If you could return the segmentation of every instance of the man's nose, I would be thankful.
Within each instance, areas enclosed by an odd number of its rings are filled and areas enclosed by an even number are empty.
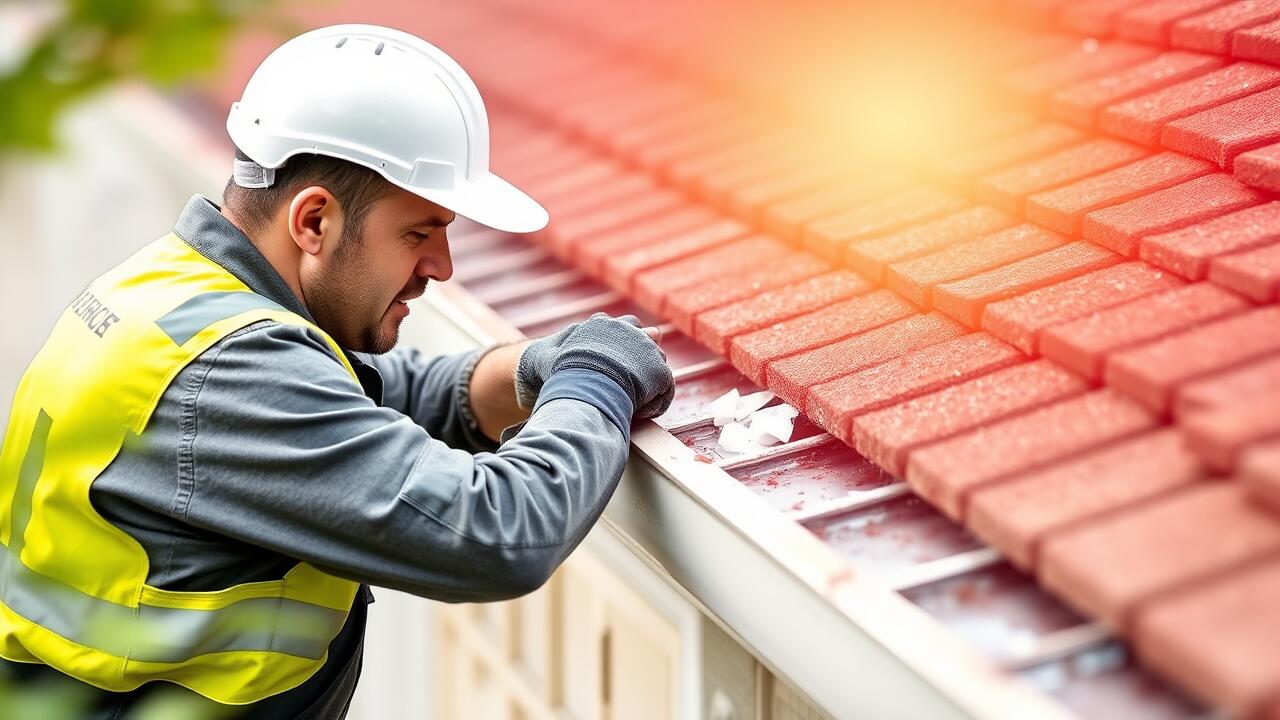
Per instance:
[[[419,263],[418,272],[419,276],[429,278],[441,282],[447,281],[453,275],[453,265],[450,250],[446,240],[437,246],[430,249],[426,255]]]

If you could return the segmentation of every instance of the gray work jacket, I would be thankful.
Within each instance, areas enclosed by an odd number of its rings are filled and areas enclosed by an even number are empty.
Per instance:
[[[149,584],[170,591],[210,591],[241,583],[278,579],[300,560],[344,578],[450,602],[495,601],[519,596],[537,588],[585,536],[615,489],[627,456],[632,400],[616,383],[582,369],[555,374],[544,387],[530,420],[509,430],[501,447],[481,435],[470,412],[466,389],[480,352],[429,358],[405,347],[380,356],[347,353],[361,381],[358,387],[322,339],[306,329],[264,321],[234,332],[183,369],[166,390],[146,430],[128,445],[91,487],[91,500],[101,516],[139,541],[150,558]],[[346,624],[331,645],[327,664],[302,686],[238,710],[231,717],[274,718],[343,718],[359,675],[368,591],[363,586]],[[207,200],[196,195],[176,223],[175,234],[259,293],[312,321],[310,314],[253,244]],[[150,683],[131,693],[111,693],[67,680],[45,667],[3,662],[0,672],[27,689],[58,682],[74,683],[91,708],[82,717],[133,718],[164,683]]]

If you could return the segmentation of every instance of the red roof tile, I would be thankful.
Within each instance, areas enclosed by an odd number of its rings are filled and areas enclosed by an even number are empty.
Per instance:
[[[1183,281],[1170,273],[1160,271],[1142,262],[1129,262],[1099,270],[989,305],[982,318],[982,328],[1031,355],[1039,354],[1039,338],[1045,329],[1155,293],[1173,289],[1182,285]]]
[[[1280,306],[1252,310],[1198,327],[1115,354],[1107,363],[1105,377],[1108,384],[1141,401],[1154,410],[1167,413],[1171,408],[1174,389],[1188,381],[1273,352],[1280,352]]]
[[[650,245],[696,227],[710,224],[719,219],[717,214],[701,206],[685,206],[670,210],[624,228],[614,228],[606,234],[598,235],[575,246],[575,263],[588,272],[598,276],[603,274],[606,260],[614,255]]]
[[[898,477],[905,473],[908,453],[917,448],[994,421],[1081,393],[1088,389],[1088,383],[1078,376],[1049,361],[1041,360],[1007,368],[886,408],[853,419],[854,445],[858,451]]]
[[[638,193],[635,197],[623,198],[606,206],[567,219],[551,222],[544,232],[548,244],[559,257],[573,259],[579,246],[622,226],[631,224],[675,211],[686,206],[683,196],[676,192],[664,190]]]
[[[754,223],[762,222],[765,208],[804,194],[842,182],[848,182],[849,168],[840,163],[822,162],[815,164],[809,164],[774,175],[743,184],[729,192],[723,203],[730,213]]]
[[[675,161],[660,170],[662,177],[670,183],[696,191],[698,182],[709,174],[732,168],[767,157],[790,151],[801,144],[804,139],[789,131],[772,130],[759,133],[743,140],[722,146],[712,146]]]
[[[954,181],[965,181],[975,176],[993,171],[1002,167],[1072,145],[1084,141],[1086,137],[1080,130],[1058,123],[1047,123],[1000,138],[953,156],[940,163],[940,171]]]
[[[1274,243],[1257,249],[1216,258],[1210,265],[1209,279],[1215,283],[1231,289],[1259,302],[1270,302],[1280,299],[1280,243]]]
[[[837,378],[811,388],[805,407],[812,420],[849,444],[853,444],[852,419],[856,416],[891,405],[1024,361],[1025,357],[1014,348],[985,333],[973,333],[902,355],[875,366]]]
[[[1274,559],[1237,569],[1155,601],[1138,611],[1134,631],[1138,652],[1146,663],[1195,691],[1202,700],[1222,707],[1236,717],[1275,717],[1274,693],[1280,682],[1280,665],[1274,662],[1275,638],[1280,636],[1280,605],[1274,601],[1280,591],[1280,560]],[[1208,542],[1218,545],[1223,538],[1215,538]]]
[[[1153,145],[1157,143],[1163,126],[1173,121],[1215,106],[1280,84],[1280,69],[1253,63],[1236,63],[1225,68],[1105,108],[1099,119],[1099,126],[1105,131],[1137,142]]]
[[[719,219],[706,224],[700,224],[682,231],[674,232],[671,236],[620,252],[604,260],[603,275],[608,284],[622,292],[631,292],[634,278],[641,272],[729,242],[746,235],[749,227],[739,221],[730,219]]]
[[[880,325],[915,314],[916,310],[912,305],[889,291],[883,290],[836,303],[825,308],[780,322],[771,326],[735,337],[730,342],[730,357],[735,367],[758,383],[765,384],[765,365],[775,359],[825,346],[835,341]]]
[[[1272,202],[1242,210],[1178,230],[1148,237],[1142,241],[1140,255],[1146,261],[1190,279],[1199,280],[1207,276],[1210,262],[1217,256],[1270,244],[1280,240],[1280,202]]]
[[[738,164],[712,170],[692,178],[689,184],[694,196],[713,206],[725,208],[731,195],[737,190],[767,179],[776,177],[795,167],[814,167],[830,156],[821,151],[810,148],[797,148],[789,152],[773,152],[744,159]]]
[[[884,182],[877,178],[861,178],[830,186],[825,186],[765,208],[762,221],[766,231],[791,243],[800,243],[803,227],[814,219],[830,215],[847,208],[859,205],[888,194],[896,189],[892,182]]]
[[[1166,147],[1214,162],[1224,169],[1231,170],[1233,159],[1242,152],[1275,142],[1280,136],[1280,109],[1276,106],[1280,99],[1280,88],[1272,88],[1201,112],[1174,122],[1164,128],[1160,139]]]
[[[1059,232],[1077,236],[1081,230],[1081,222],[1085,214],[1103,207],[1120,203],[1185,182],[1206,174],[1214,168],[1207,163],[1172,152],[1164,152],[1088,178],[1060,188],[1030,196],[1027,203],[1027,215],[1029,219]]]
[[[735,274],[779,260],[787,254],[787,247],[768,236],[752,236],[723,244],[640,272],[635,275],[633,285],[633,296],[640,305],[654,312],[660,313],[664,311],[666,297],[673,291],[718,277]]]
[[[1280,21],[1274,21],[1240,30],[1233,34],[1231,54],[1241,59],[1261,61],[1273,64],[1280,64]]]
[[[1085,0],[1081,2],[1074,2],[1064,6],[1059,15],[1059,23],[1069,29],[1086,34],[1106,36],[1115,30],[1119,14],[1126,9],[1141,4],[1147,0]]]
[[[1234,473],[1240,455],[1251,446],[1280,439],[1280,387],[1272,386],[1241,402],[1221,405],[1190,412],[1179,421],[1186,434],[1187,447],[1196,454],[1205,465],[1217,472],[1227,474]]]
[[[1012,215],[985,205],[976,205],[931,221],[920,223],[894,233],[855,242],[846,248],[845,261],[860,273],[876,282],[882,282],[886,266],[897,261],[919,257],[977,237],[1009,228],[1017,222]]]
[[[1240,475],[1242,483],[1256,501],[1269,509],[1274,514],[1280,513],[1280,441],[1273,441],[1259,444],[1248,449],[1241,460],[1240,467]]]
[[[1048,538],[1042,544],[1038,577],[1047,587],[1071,601],[1075,607],[1107,621],[1114,628],[1127,628],[1136,603],[1242,562],[1259,559],[1280,550],[1280,524],[1249,503],[1241,487],[1233,483],[1201,482],[1122,514],[1101,519]]]
[[[694,317],[702,312],[754,296],[766,291],[817,275],[831,269],[828,264],[807,253],[796,253],[780,257],[776,261],[727,276],[723,276],[671,292],[666,299],[665,314],[679,329],[689,335],[694,335]]]
[[[1274,192],[1280,192],[1280,142],[1244,153],[1236,157],[1233,168],[1236,177],[1242,182],[1253,187]]]
[[[1108,355],[1128,347],[1177,332],[1245,309],[1249,304],[1237,295],[1206,283],[1199,283],[1174,290],[1151,295],[1047,329],[1042,336],[1040,350],[1046,356],[1094,380],[1102,379],[1104,364]]]
[[[1206,472],[1193,455],[1185,449],[1183,436],[1177,430],[1167,428],[1149,432],[1044,469],[1027,473],[990,487],[977,490],[970,499],[968,521],[974,532],[991,543],[1021,568],[1030,569],[1035,563],[1035,553],[1040,540],[1053,531],[1150,498],[1201,479]]]
[[[863,279],[849,272],[837,271],[792,284],[713,310],[699,314],[695,320],[695,338],[704,345],[721,354],[728,354],[728,341],[738,335],[789,319],[871,290],[873,286]]]
[[[1102,108],[1113,103],[1156,90],[1222,67],[1225,63],[1216,56],[1182,51],[1170,51],[1144,62],[1059,90],[1051,96],[1050,109],[1055,116],[1085,127],[1093,127]]]
[[[768,386],[781,397],[803,411],[807,409],[810,390],[817,384],[882,363],[910,352],[958,337],[966,332],[963,327],[946,317],[936,313],[922,315],[896,316],[893,322],[883,323],[873,329],[867,328],[845,339],[815,347],[804,352],[768,362],[767,371]]]
[[[974,192],[981,199],[1010,212],[1022,212],[1026,198],[1030,195],[1076,181],[1135,161],[1149,154],[1146,150],[1128,143],[1105,138],[1091,141],[1005,169],[981,178]]]
[[[1155,0],[1123,11],[1117,21],[1117,32],[1119,36],[1126,39],[1159,44],[1168,44],[1170,29],[1175,21],[1226,4],[1232,0]]]
[[[913,489],[949,516],[964,518],[968,498],[977,488],[1034,468],[1157,426],[1158,418],[1138,404],[1105,388],[1079,397],[1063,400],[1024,414],[989,424],[947,440],[915,450],[908,460],[906,478]]]
[[[1262,194],[1244,186],[1227,175],[1217,173],[1199,178],[1116,205],[1089,213],[1082,222],[1083,237],[1131,258],[1138,253],[1139,241],[1146,236],[1167,232],[1207,220],[1262,202],[1266,198]]]
[[[919,258],[897,262],[889,266],[885,282],[888,286],[919,305],[930,306],[932,288],[940,283],[973,275],[1058,246],[1066,242],[1063,237],[1034,225],[1024,224],[951,247]]]
[[[1266,22],[1280,17],[1280,4],[1272,0],[1240,0],[1175,22],[1171,30],[1170,39],[1174,47],[1224,54],[1231,53],[1231,35],[1236,31]]]
[[[651,171],[657,171],[685,158],[717,148],[722,148],[757,137],[766,130],[758,119],[744,116],[739,113],[720,122],[706,123],[693,127],[686,131],[637,145],[629,155],[630,159],[639,166]]]
[[[1022,95],[1037,96],[1086,78],[1148,59],[1158,53],[1155,49],[1144,45],[1116,42],[1099,43],[1091,40],[1084,40],[1076,47],[1068,51],[1010,72],[1002,80],[1004,86]]]
[[[1121,259],[1116,254],[1087,242],[1075,242],[966,278],[941,284],[935,287],[931,298],[936,308],[975,328],[980,326],[984,311],[989,304],[1112,265]]]
[[[895,193],[879,200],[858,206],[846,211],[808,224],[803,233],[804,245],[813,252],[832,261],[842,261],[846,246],[855,241],[900,228],[906,225],[957,210],[965,205],[961,198],[930,188],[921,186],[899,193]]]
[[[1204,379],[1189,383],[1180,389],[1175,399],[1175,415],[1180,418],[1194,412],[1226,405],[1242,404],[1254,397],[1260,396],[1280,387],[1280,356],[1269,356],[1246,364],[1238,368],[1213,375]]]

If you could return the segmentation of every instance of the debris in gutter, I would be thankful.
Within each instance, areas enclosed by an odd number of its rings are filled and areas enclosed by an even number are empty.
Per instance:
[[[758,443],[770,445],[789,442],[794,428],[794,420],[798,415],[798,410],[786,403],[760,409],[752,415],[750,428]]]
[[[710,408],[715,426],[722,427],[731,422],[742,421],[774,399],[775,395],[769,391],[762,391],[743,396],[739,394],[738,389],[734,388],[727,393],[718,398],[710,404]]]
[[[793,432],[794,420],[799,411],[786,403],[765,407],[776,397],[770,391],[762,391],[743,396],[735,388],[713,401],[710,405],[714,425],[722,429],[718,439],[719,448],[730,454],[744,454],[789,441]]]

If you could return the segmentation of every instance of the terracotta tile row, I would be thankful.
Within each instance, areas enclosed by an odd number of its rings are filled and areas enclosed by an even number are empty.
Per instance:
[[[1125,262],[991,304],[982,317],[983,329],[1010,343],[1029,355],[1042,354],[1041,338],[1047,330],[1142,297],[1179,287],[1184,284],[1179,278],[1142,262]]]
[[[934,287],[945,282],[962,279],[1064,245],[1066,238],[1028,222],[1017,226],[943,249],[925,256],[892,264],[888,267],[885,282],[887,286],[919,305],[926,306],[931,304]]]
[[[834,304],[871,290],[873,285],[858,275],[845,271],[835,271],[777,289],[764,292],[754,297],[695,315],[695,337],[702,344],[723,355],[728,353],[730,339]]]
[[[1189,225],[1199,225],[1216,217],[1263,202],[1265,196],[1224,174],[1212,174],[1087,214],[1083,221],[1082,233],[1084,238],[1128,257],[1137,257],[1140,244],[1145,238],[1180,229]]]
[[[974,205],[934,220],[915,224],[907,229],[853,242],[845,249],[844,260],[857,272],[875,282],[883,282],[886,268],[893,263],[935,253],[948,247],[1009,228],[1017,222],[1014,216],[986,205]]]
[[[1174,50],[1149,58],[1134,53],[1135,44],[1086,40],[1080,47],[1014,72],[1012,78],[1027,73],[1046,78],[1025,92],[1048,102],[1053,115],[1088,129],[1100,127],[1104,132],[1145,145],[1161,144],[1170,150],[1209,161],[1233,173],[1237,157],[1248,154],[1238,177],[1250,185],[1277,190],[1275,151],[1270,146],[1280,140],[1280,126],[1273,112],[1280,89],[1280,70],[1266,64],[1239,62],[1222,67],[1228,51],[1211,50],[1211,55]],[[1220,34],[1248,28],[1234,22],[1280,12],[1280,6],[1250,1],[1222,5],[1212,13],[1188,18],[1177,26],[1184,38],[1196,37],[1213,46],[1221,42]],[[1066,233],[1079,218],[1034,204],[1033,219]],[[1150,183],[1153,189],[1165,178],[1175,185],[1175,168],[1132,169],[1132,175],[1138,183]],[[1070,137],[1053,126],[1045,126],[1041,135],[1029,135],[1025,142],[1050,144],[1054,137]],[[1059,66],[1068,69],[1061,74],[1081,81],[1074,84],[1055,84],[1044,68]],[[993,152],[1016,152],[1016,145],[993,147]],[[1017,204],[1019,197],[1001,198],[1006,203]],[[1142,194],[1144,187],[1134,186],[1134,195]],[[1260,28],[1255,33],[1251,37],[1262,37],[1266,33]],[[1080,62],[1081,55],[1090,57],[1092,62]],[[983,155],[979,151],[971,156],[978,161]],[[1188,159],[1175,155],[1182,164]]]
[[[988,305],[1006,299],[1012,299],[1034,290],[1053,285],[1117,263],[1121,259],[1112,252],[1087,242],[1074,242],[961,279],[937,285],[933,293],[932,302],[935,307],[974,328],[979,328]]]
[[[1270,386],[1243,401],[1190,411],[1182,422],[1187,438],[1187,446],[1213,470],[1223,474],[1234,473],[1245,451],[1254,446],[1280,437],[1280,413],[1276,412],[1280,405],[1280,387]]]
[[[821,349],[827,351],[812,364],[815,372],[842,372],[845,368],[858,369],[850,363],[852,358],[839,356],[838,341],[916,314],[917,308],[891,291],[884,289],[857,297],[730,339],[729,356],[735,367],[758,383],[766,384],[766,367],[774,361],[787,356],[799,356],[808,350]],[[957,324],[941,320],[935,325],[940,329],[945,327],[954,335],[963,331]],[[805,356],[796,361],[801,366],[812,358]],[[812,379],[806,379],[801,387],[807,388]]]
[[[1272,353],[1280,352],[1280,306],[1250,310],[1183,331],[1177,334],[1114,354],[1107,363],[1104,378],[1108,384],[1139,400],[1155,411],[1163,413],[1170,411],[1175,390],[1190,381]]]
[[[1176,334],[1218,318],[1245,310],[1250,304],[1238,295],[1206,283],[1199,283],[1168,291],[1150,295],[1049,328],[1044,333],[1041,343],[1041,353],[1094,381],[1102,380],[1108,357],[1117,352]]]
[[[1088,273],[1115,261],[1105,253],[1100,254],[1081,244],[1069,245],[1011,262],[1012,258],[1040,247],[1018,245],[1028,237],[1053,237],[1031,233],[1031,225],[1015,231],[996,233],[960,244],[948,252],[928,255],[914,263],[888,265],[889,284],[920,305],[933,305],[974,327],[980,326],[986,306],[1007,296],[1017,296],[1046,285],[1046,290],[1058,291],[1057,283],[1085,273],[1083,280],[1093,280]],[[644,275],[643,286],[638,289],[642,304],[654,309],[666,310],[686,332],[696,334],[698,312],[725,305],[730,312],[738,290],[732,290],[732,270],[753,266],[765,268],[768,256],[752,261],[737,257],[727,265],[719,261],[745,253],[734,252],[746,245],[731,245],[717,254],[682,261],[683,265],[671,268],[663,266],[662,262],[704,249],[695,243],[676,250],[670,255],[653,257],[654,263]],[[864,234],[881,234],[887,228],[955,208],[955,203],[947,195],[921,188],[901,194],[890,193],[884,200],[838,214],[834,220],[821,220],[804,236],[812,242],[815,237],[828,241],[822,246],[828,255],[836,254],[831,247],[838,232],[848,232],[854,237]],[[1184,179],[1178,173],[1198,174],[1205,168],[1182,156],[1166,154],[1123,167],[1118,181],[1108,172],[1051,195],[1055,197],[1097,197],[1121,200],[1169,181],[1160,176],[1161,169],[1168,168],[1173,181]],[[708,186],[700,172],[716,171],[718,178],[760,178],[760,173],[733,171],[733,162],[752,153],[718,149],[708,157],[694,155],[693,159],[683,162],[671,176],[704,188]],[[752,373],[763,373],[763,367],[780,357],[807,351],[804,344],[780,350],[768,349],[766,335],[758,334],[741,343],[735,354],[741,362],[760,365],[760,369],[750,368]],[[612,223],[600,213],[570,223],[570,233],[561,230],[550,236],[561,238],[558,248],[572,252],[574,241],[602,228],[626,222],[629,211],[623,210]],[[804,203],[786,203],[801,210],[790,218],[795,221],[830,211],[838,196],[849,197],[867,186],[863,184],[855,188],[837,188],[838,192],[824,191]],[[824,270],[824,266],[799,259],[784,264],[781,272],[767,278],[764,269],[758,271],[760,279],[748,284],[770,283],[765,287],[751,288],[761,290],[785,285],[794,278],[787,273],[794,272],[798,276],[815,274]],[[815,334],[814,338],[827,339],[848,333],[854,326],[839,327],[839,322],[823,322],[798,318],[831,335]],[[803,382],[812,382],[813,371],[804,372],[804,357],[784,367],[780,377],[798,376]],[[993,210],[973,212],[982,208],[970,208],[970,213],[978,222],[1003,223],[1006,217]],[[859,247],[848,251],[853,255],[873,253],[881,237],[853,243]],[[667,309],[665,293],[681,287],[697,285],[680,296],[681,301]],[[725,279],[706,285],[699,266],[710,266]],[[1022,349],[1034,352],[1035,342],[1015,333],[1009,333]],[[1088,162],[1076,166],[1069,160],[1058,165],[1066,169],[1060,178],[1092,165]],[[648,199],[638,206],[644,211],[671,201]],[[944,224],[959,216],[961,229],[967,219],[963,210],[937,221]],[[1067,222],[1057,221],[1058,226],[1072,225],[1085,212],[1081,209]],[[726,181],[716,185],[724,192],[734,191],[733,183]],[[784,134],[766,138],[762,144],[779,143]],[[1084,209],[1108,200],[1084,200]],[[1033,205],[1037,208],[1053,207],[1051,199]],[[954,275],[930,276],[930,268]],[[842,367],[834,371],[851,376],[850,367]],[[1134,190],[1125,187],[1128,182],[1138,183],[1140,189]],[[936,285],[942,287],[938,299],[932,297]],[[894,217],[898,212],[906,212],[905,219]],[[1088,157],[1090,152],[1080,152],[1081,157]],[[1085,151],[1094,150],[1085,143]],[[573,202],[583,202],[575,195]],[[576,227],[586,230],[571,232]],[[811,351],[826,348],[807,348]],[[767,167],[762,173],[772,172]],[[1142,163],[1151,163],[1150,169]]]
[[[1055,116],[1086,128],[1095,128],[1100,110],[1108,106],[1133,97],[1149,93],[1222,67],[1225,63],[1217,56],[1181,51],[1168,51],[1148,60],[1054,91],[1050,97],[1050,111]]]
[[[1267,187],[1272,136],[1262,112],[1280,73],[1267,65],[1227,62],[1220,55],[1270,12],[1233,3],[1092,1],[1045,11],[1070,27],[1214,50],[1215,55],[1104,41],[1033,61],[1004,75],[1004,86],[1076,126],[1017,120],[993,139],[939,159],[932,184],[890,174],[859,174],[803,152],[784,162],[768,156],[800,142],[795,131],[650,72],[614,72],[607,81],[572,81],[583,60],[564,61],[556,98],[529,101],[523,153],[506,173],[549,205],[555,225],[536,240],[652,309],[774,391],[983,537],[1068,601],[1132,636],[1142,657],[1216,703],[1250,711],[1280,700],[1280,674],[1247,663],[1265,655],[1249,633],[1276,627],[1275,611],[1256,603],[1254,619],[1233,618],[1224,608],[1250,601],[1239,588],[1275,585],[1280,523],[1266,502],[1280,504],[1275,445],[1280,433],[1267,415],[1280,355],[1276,309],[1252,304],[1276,300],[1280,259]],[[591,147],[599,162],[542,165],[561,150]],[[1170,633],[1183,626],[1206,650]]]
[[[1049,361],[1039,360],[1000,370],[900,404],[854,418],[852,425],[855,449],[898,477],[905,474],[908,453],[916,448],[953,436],[999,419],[1021,413],[1086,391],[1089,386],[1082,378]]]

